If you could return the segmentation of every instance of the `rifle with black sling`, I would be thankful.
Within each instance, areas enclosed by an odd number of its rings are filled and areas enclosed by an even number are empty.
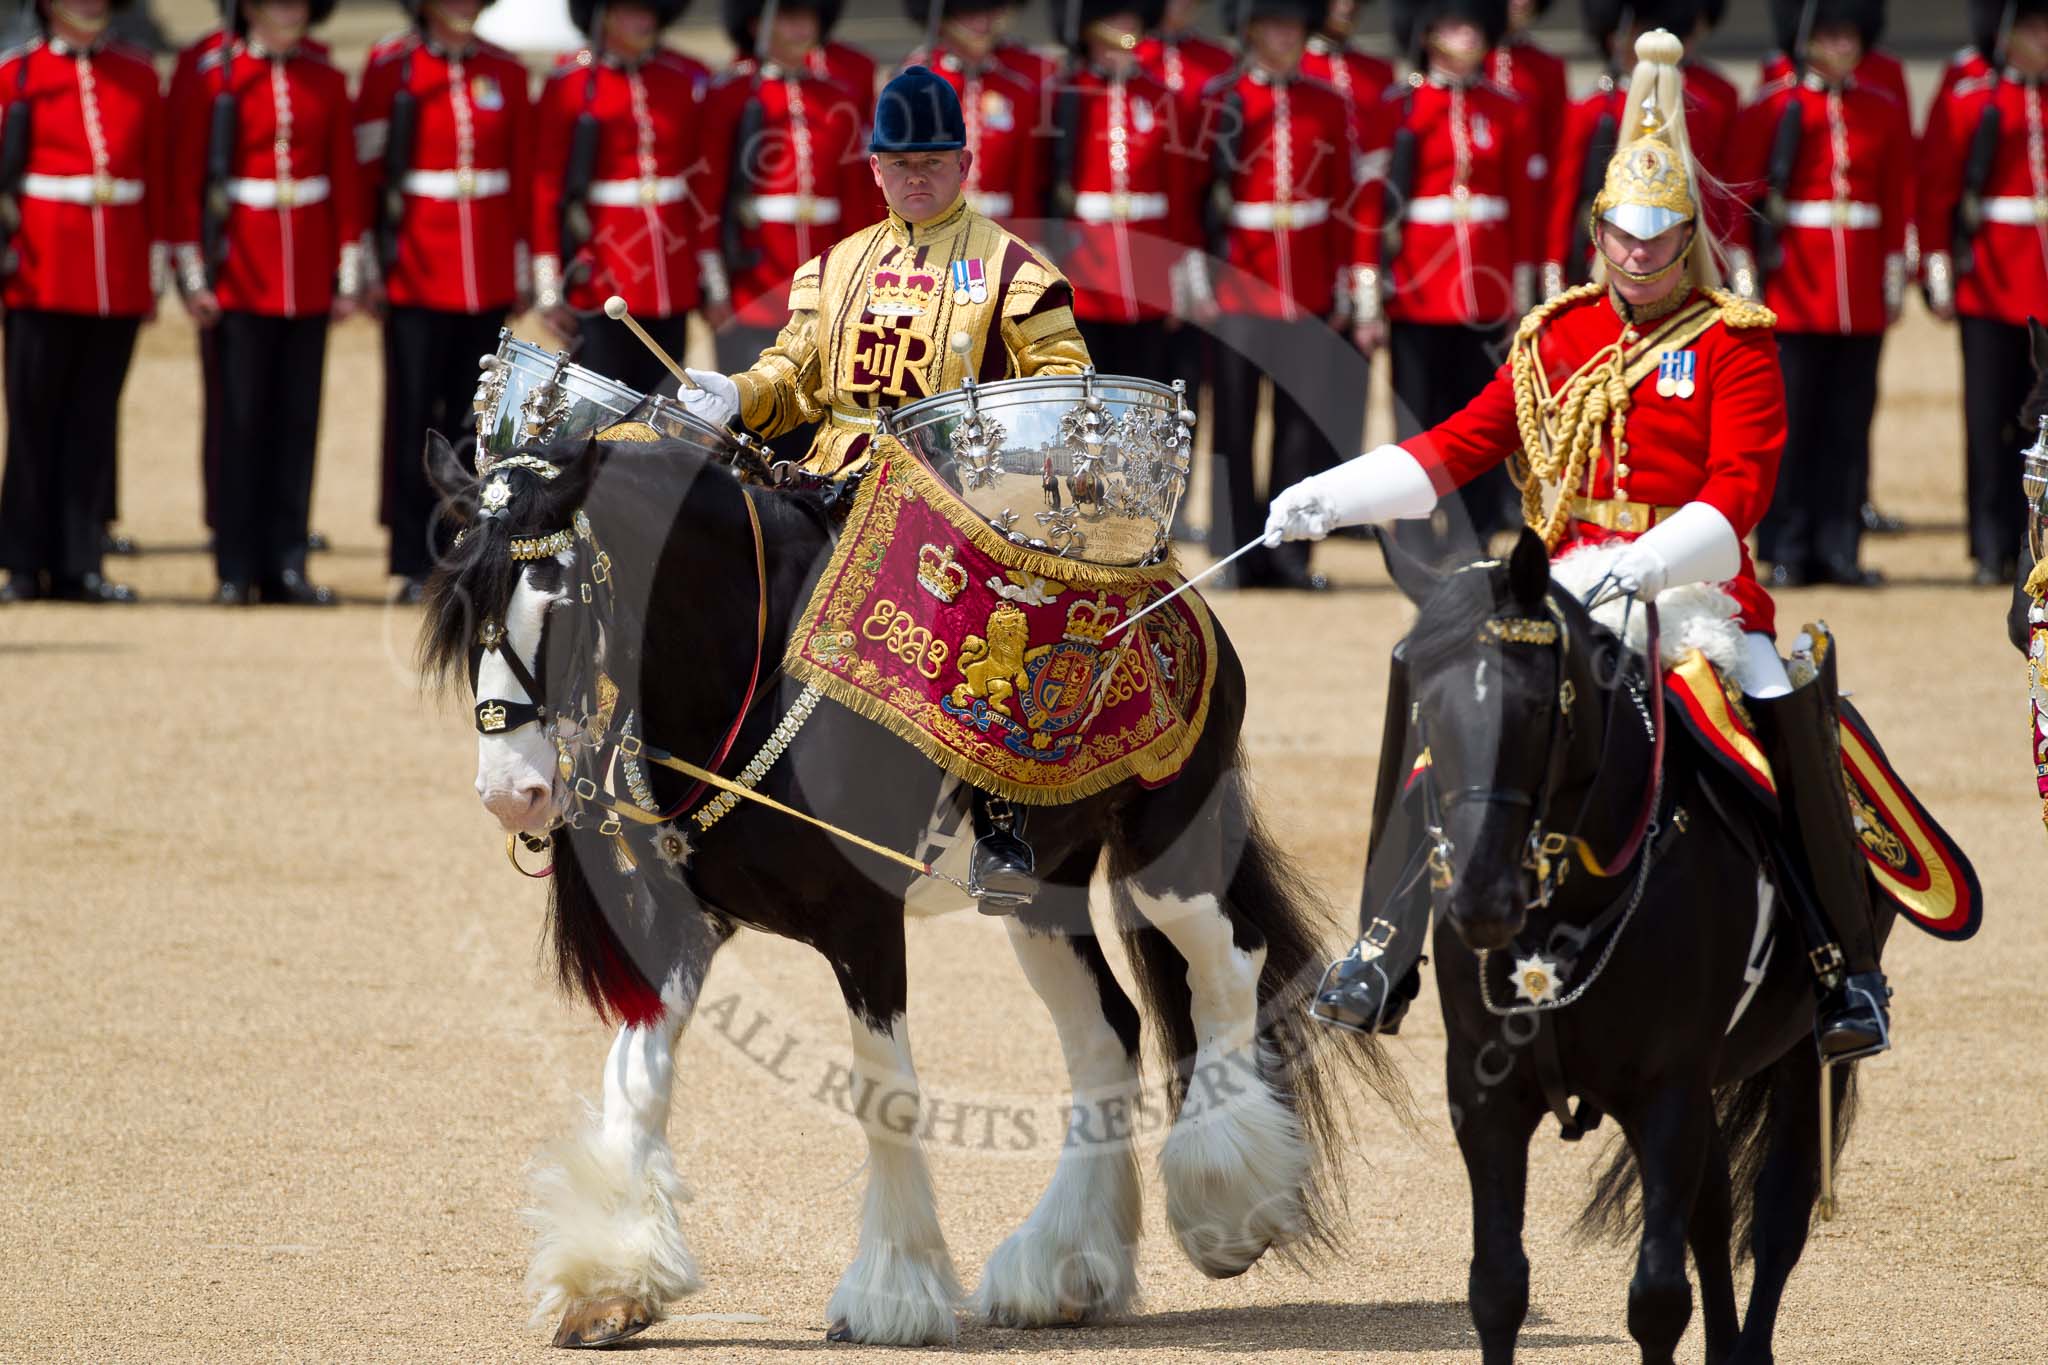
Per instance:
[[[1983,190],[1988,179],[2002,133],[2002,116],[1995,99],[1994,85],[1994,99],[1987,104],[1973,133],[1964,164],[1962,191],[1954,213],[1951,257],[1953,272],[1959,277],[1972,273],[1975,266],[1974,238],[1983,225]]]
[[[418,117],[418,99],[410,87],[416,41],[405,52],[388,116],[388,130],[383,159],[383,181],[376,232],[380,264],[387,279],[395,267],[404,212],[405,181],[412,167],[417,137]]]
[[[4,123],[0,123],[0,238],[4,238],[4,249],[0,249],[0,279],[11,277],[19,267],[19,255],[12,241],[21,224],[19,194],[32,144],[33,130],[33,112],[27,97],[29,54],[25,52],[18,58],[16,98],[5,107]]]

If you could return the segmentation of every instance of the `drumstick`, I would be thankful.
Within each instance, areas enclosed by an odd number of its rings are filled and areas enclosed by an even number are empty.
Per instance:
[[[1184,582],[1177,588],[1132,615],[1105,634],[1104,639],[1112,637],[1205,579],[1213,575],[1253,549],[1266,544],[1266,538],[1263,534]]]
[[[654,339],[629,312],[627,302],[620,296],[614,295],[605,300],[604,311],[607,317],[623,323],[662,363],[677,379],[684,388],[696,389],[701,388],[686,372]]]

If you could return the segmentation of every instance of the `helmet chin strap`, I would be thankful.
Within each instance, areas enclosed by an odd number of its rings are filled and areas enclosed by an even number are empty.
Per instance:
[[[1650,284],[1666,278],[1686,265],[1695,242],[1695,230],[1692,224],[1688,223],[1685,243],[1667,264],[1655,270],[1641,273],[1631,271],[1617,262],[1602,249],[1601,256],[1610,271],[1633,284]]]

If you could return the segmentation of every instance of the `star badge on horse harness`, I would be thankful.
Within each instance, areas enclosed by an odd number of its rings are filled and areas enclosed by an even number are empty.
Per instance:
[[[487,514],[502,513],[509,504],[511,492],[508,480],[501,476],[492,479],[483,487],[479,500],[482,511]]]
[[[1563,974],[1560,965],[1539,953],[1532,953],[1526,957],[1518,958],[1515,963],[1514,978],[1517,995],[1521,1000],[1538,1005],[1548,1003],[1556,998]]]

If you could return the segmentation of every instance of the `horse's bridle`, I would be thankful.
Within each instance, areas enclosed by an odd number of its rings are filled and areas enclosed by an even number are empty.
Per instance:
[[[1575,728],[1573,712],[1578,690],[1567,672],[1570,653],[1569,623],[1552,595],[1545,596],[1548,619],[1513,616],[1489,616],[1479,627],[1480,642],[1534,646],[1550,652],[1554,660],[1555,697],[1545,771],[1534,791],[1518,787],[1469,785],[1441,792],[1436,781],[1434,763],[1424,772],[1424,815],[1431,846],[1428,856],[1432,889],[1442,893],[1452,886],[1455,847],[1445,828],[1445,817],[1457,805],[1474,802],[1522,807],[1533,813],[1521,865],[1536,878],[1530,907],[1547,906],[1569,871],[1569,852],[1595,877],[1610,878],[1629,868],[1640,850],[1657,804],[1664,743],[1663,689],[1652,674],[1645,683],[1651,695],[1647,710],[1633,692],[1625,643],[1616,652],[1617,663],[1610,678],[1594,680],[1608,698],[1603,714],[1602,753],[1596,771],[1604,770],[1613,733],[1618,694],[1627,687],[1651,732],[1653,754],[1646,794],[1631,832],[1612,858],[1601,861],[1581,834],[1593,797],[1589,789],[1567,832],[1546,831],[1551,799],[1561,781]],[[1660,641],[1655,602],[1645,604],[1647,626],[1646,659],[1656,660]],[[1419,747],[1427,749],[1427,725],[1417,711]]]

